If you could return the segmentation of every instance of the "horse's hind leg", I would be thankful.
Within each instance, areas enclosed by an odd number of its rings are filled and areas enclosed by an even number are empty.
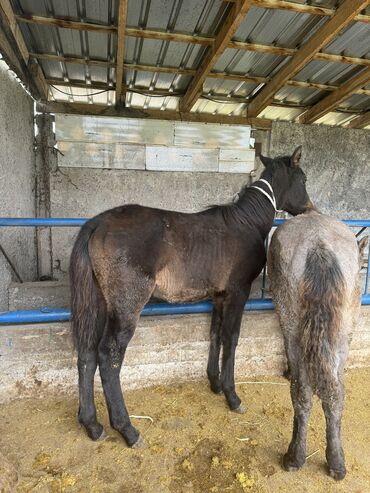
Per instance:
[[[79,409],[78,418],[80,423],[84,426],[89,437],[94,440],[98,440],[105,437],[103,426],[97,421],[96,410],[94,399],[94,377],[97,366],[97,349],[85,350],[79,349],[78,354],[79,391]]]
[[[222,394],[222,389],[220,377],[219,360],[221,344],[221,335],[222,313],[222,300],[216,297],[214,304],[210,332],[210,340],[209,355],[207,369],[207,373],[211,389],[215,394]]]
[[[289,365],[291,372],[291,396],[294,410],[293,433],[292,439],[287,452],[283,458],[283,466],[288,471],[296,471],[304,465],[306,458],[306,441],[308,421],[312,405],[312,390],[309,384],[305,370],[302,368],[297,368],[297,363],[292,364],[289,360]]]
[[[326,422],[326,436],[327,442],[326,453],[326,457],[329,469],[329,473],[334,479],[339,480],[343,479],[346,474],[345,462],[343,449],[341,443],[341,423],[344,401],[344,390],[342,382],[336,382],[328,386],[329,390],[325,392],[325,395],[320,395],[322,402],[322,406],[325,414]]]
[[[137,319],[131,320],[122,315],[118,315],[114,320],[110,319],[106,332],[100,343],[98,355],[99,361],[99,369],[106,401],[108,409],[111,426],[121,434],[129,447],[138,447],[142,446],[143,442],[138,431],[132,425],[125,404],[121,388],[120,379],[120,372],[127,346],[133,335],[136,327]]]

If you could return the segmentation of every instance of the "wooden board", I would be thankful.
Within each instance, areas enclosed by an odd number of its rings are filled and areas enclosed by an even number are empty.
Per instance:
[[[108,168],[109,169],[145,169],[145,146],[141,145],[136,145],[116,143],[107,144],[79,142],[64,142],[62,141],[58,143],[58,149],[65,155],[59,155],[58,160],[59,166],[68,167]]]
[[[206,172],[218,172],[218,165],[219,149],[201,149],[180,147],[150,146],[146,146],[146,169],[156,171],[183,171]]]

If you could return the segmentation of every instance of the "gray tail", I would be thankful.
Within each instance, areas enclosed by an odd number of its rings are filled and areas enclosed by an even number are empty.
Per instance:
[[[96,347],[101,337],[104,328],[106,316],[106,304],[101,292],[94,274],[88,249],[89,240],[97,225],[92,221],[88,221],[81,229],[78,235],[72,251],[70,262],[71,313],[72,315],[71,320],[74,343],[77,349],[91,349]]]
[[[345,284],[343,275],[335,255],[322,244],[309,251],[306,260],[304,279],[301,285],[301,326],[302,330],[301,341],[305,363],[312,384],[317,390],[333,373],[338,337],[341,323],[345,292]]]

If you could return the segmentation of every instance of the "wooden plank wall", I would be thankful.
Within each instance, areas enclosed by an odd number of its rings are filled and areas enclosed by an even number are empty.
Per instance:
[[[180,171],[250,173],[254,168],[255,150],[250,148],[250,127],[214,124],[156,120],[130,119],[56,114],[56,137],[58,148],[62,153],[59,158],[59,167],[77,167],[148,170],[155,171]]]

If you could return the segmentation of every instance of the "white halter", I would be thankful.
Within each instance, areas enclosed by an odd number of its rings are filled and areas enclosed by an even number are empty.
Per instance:
[[[267,198],[274,208],[275,212],[285,212],[277,209],[277,206],[275,197],[273,189],[271,185],[267,180],[263,179],[259,179],[258,181],[265,183],[268,187],[271,192],[271,196],[264,190],[256,185],[252,185],[248,188],[254,188],[258,190]]]

